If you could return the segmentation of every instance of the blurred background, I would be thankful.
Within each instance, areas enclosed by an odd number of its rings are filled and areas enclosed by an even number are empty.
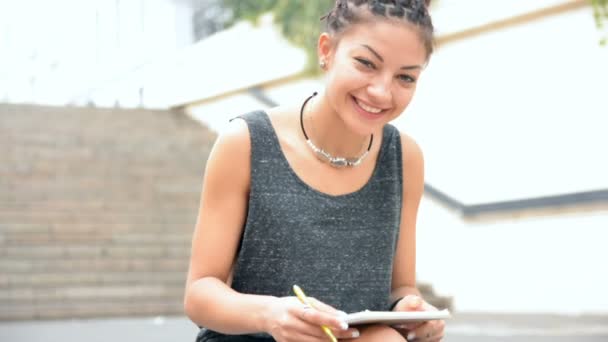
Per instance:
[[[314,45],[320,26],[318,19],[330,9],[334,1],[240,0],[52,0],[0,1],[0,341],[76,341],[86,335],[89,341],[113,339],[159,341],[194,340],[197,328],[183,316],[182,298],[205,161],[217,133],[235,115],[302,99],[323,87],[322,76],[314,72]],[[437,49],[422,77],[414,101],[394,124],[415,137],[426,155],[426,185],[418,219],[418,280],[428,300],[455,313],[448,325],[448,341],[515,340],[604,341],[608,339],[608,248],[608,101],[608,1],[546,0],[528,1],[434,0],[430,6],[436,29]]]

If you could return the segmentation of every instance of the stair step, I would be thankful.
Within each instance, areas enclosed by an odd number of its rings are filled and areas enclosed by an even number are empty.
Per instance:
[[[182,210],[186,211],[193,210],[198,210],[198,203],[184,203],[162,202],[158,203],[153,201],[143,202],[137,202],[93,201],[87,202],[59,200],[55,201],[50,201],[46,201],[32,202],[28,201],[12,202],[0,202],[0,210],[7,211],[48,211],[101,210],[114,212],[117,211],[131,212],[144,211],[164,211],[171,212],[177,210]]]
[[[0,290],[6,290],[10,288],[28,288],[36,290],[39,288],[54,288],[62,286],[83,286],[87,287],[94,286],[117,285],[160,284],[167,286],[185,286],[186,273],[182,271],[174,271],[154,272],[147,270],[137,272],[74,272],[40,273],[32,274],[26,273],[9,275],[5,274],[0,275]]]
[[[84,243],[105,242],[111,244],[120,244],[133,245],[137,244],[144,245],[180,244],[186,244],[191,241],[192,233],[151,234],[149,233],[138,233],[116,234],[109,232],[100,231],[93,234],[67,234],[63,235],[59,234],[37,233],[23,234],[0,234],[4,244],[27,246],[34,248],[45,245],[61,243]]]
[[[190,256],[190,248],[189,239],[172,243],[144,244],[137,243],[133,244],[102,244],[98,240],[90,244],[82,244],[80,243],[72,245],[65,244],[45,245],[36,246],[33,248],[29,246],[4,246],[0,252],[0,257],[6,261],[27,259],[30,260],[50,260],[80,258],[136,258],[140,257],[159,258],[185,258]]]
[[[151,198],[158,202],[186,203],[188,205],[199,202],[199,197],[195,196],[191,193],[165,193],[161,196],[157,196],[144,193],[134,193],[127,190],[121,193],[109,194],[105,194],[96,192],[66,193],[52,194],[40,192],[33,192],[25,194],[14,191],[4,189],[0,189],[0,202],[5,202],[29,200],[33,202],[54,200],[61,201],[98,201],[100,200],[122,202],[128,201],[135,202],[151,202]]]
[[[97,234],[101,231],[110,231],[117,234],[130,233],[146,233],[155,234],[181,232],[191,232],[195,224],[189,225],[171,223],[140,223],[136,222],[120,223],[108,223],[101,225],[89,222],[83,223],[53,223],[48,221],[43,223],[28,223],[8,224],[4,223],[0,224],[0,234],[10,235],[11,234],[44,233],[66,235],[73,233],[79,234],[80,233]]]
[[[46,319],[67,319],[86,318],[119,317],[173,315],[183,315],[183,299],[167,300],[160,300],[151,298],[142,302],[116,301],[107,300],[102,302],[89,303],[88,301],[78,302],[69,302],[49,304],[44,303],[26,304],[25,303],[0,305],[0,321],[17,320]]]
[[[106,300],[111,300],[140,301],[151,298],[162,299],[172,299],[183,298],[185,285],[181,284],[169,286],[164,284],[162,285],[151,285],[135,284],[121,285],[108,284],[101,286],[90,286],[72,285],[53,288],[21,288],[0,290],[0,305],[21,303],[25,304],[44,303],[60,303],[74,301],[87,301],[91,303],[102,302]]]
[[[22,224],[40,224],[44,223],[63,224],[84,224],[94,222],[102,226],[106,224],[137,223],[138,224],[172,224],[176,225],[193,224],[196,218],[196,212],[189,212],[184,214],[158,215],[130,214],[121,214],[107,213],[105,214],[80,216],[75,213],[67,215],[55,214],[13,215],[0,216],[3,225]]]
[[[136,258],[82,258],[77,260],[73,259],[40,259],[22,260],[16,259],[8,260],[4,259],[0,260],[0,274],[4,273],[47,272],[80,272],[88,270],[92,272],[116,272],[120,271],[124,272],[145,271],[186,271],[188,265],[183,258],[155,258],[140,257]]]
[[[5,211],[0,208],[0,219],[4,222],[13,222],[29,218],[37,218],[43,220],[55,222],[58,220],[68,218],[66,219],[85,218],[91,220],[90,222],[98,222],[107,218],[110,214],[114,219],[119,218],[131,218],[137,221],[145,218],[145,222],[152,221],[156,221],[159,219],[166,219],[169,215],[172,218],[183,217],[190,221],[190,217],[194,211],[190,210],[176,209],[169,211],[141,211],[126,212],[101,210],[97,210],[85,212],[72,209],[59,211],[42,211],[38,210],[32,211],[21,210],[15,211]]]

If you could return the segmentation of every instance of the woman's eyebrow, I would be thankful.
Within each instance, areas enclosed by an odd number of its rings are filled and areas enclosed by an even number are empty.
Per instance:
[[[384,62],[384,60],[381,55],[377,52],[371,47],[370,46],[365,44],[361,44],[361,46],[365,47],[367,49],[377,58],[382,62]],[[422,69],[422,66],[420,65],[412,65],[408,66],[403,66],[399,69],[405,70],[420,69]]]
[[[364,47],[367,49],[373,54],[382,62],[384,62],[384,61],[381,55],[374,50],[374,49],[369,46],[365,44],[360,45]]]

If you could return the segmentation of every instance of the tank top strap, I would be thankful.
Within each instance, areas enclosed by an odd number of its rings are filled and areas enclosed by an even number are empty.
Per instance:
[[[261,110],[256,110],[236,117],[244,120],[247,124],[249,131],[251,143],[251,148],[252,154],[259,154],[259,151],[263,151],[263,155],[270,155],[273,157],[281,156],[281,151],[271,122],[266,112]]]
[[[253,191],[255,187],[263,187],[276,181],[277,177],[284,179],[289,166],[286,162],[273,126],[267,113],[262,110],[257,110],[236,117],[243,119],[247,124],[249,131],[251,147],[250,163],[251,167],[251,186]]]
[[[402,153],[402,148],[400,134],[399,130],[394,126],[390,124],[386,124],[383,129],[382,146],[381,146],[377,162],[377,170],[375,170],[373,178],[369,181],[378,182],[388,182],[397,183],[397,186],[402,187],[403,183],[402,174],[403,176]]]

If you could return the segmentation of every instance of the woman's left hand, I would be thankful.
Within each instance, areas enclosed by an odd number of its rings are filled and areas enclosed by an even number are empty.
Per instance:
[[[414,323],[395,326],[409,342],[436,342],[441,341],[444,336],[445,321],[441,320],[431,320],[424,322]],[[408,295],[399,301],[392,311],[438,311],[435,307],[424,301],[421,297],[414,295]]]

